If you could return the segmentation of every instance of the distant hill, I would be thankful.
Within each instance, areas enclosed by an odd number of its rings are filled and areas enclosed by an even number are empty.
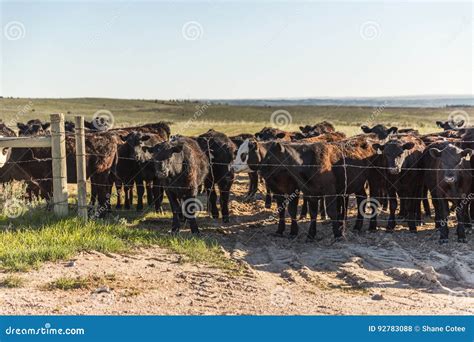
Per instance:
[[[283,98],[279,99],[234,99],[228,100],[222,99],[208,100],[212,103],[218,103],[241,106],[270,106],[274,107],[289,106],[353,106],[376,107],[382,106],[387,107],[423,107],[427,108],[431,107],[436,108],[462,106],[474,106],[474,97],[469,95],[451,96],[444,96],[418,96],[396,97],[338,98],[309,98],[287,99]]]

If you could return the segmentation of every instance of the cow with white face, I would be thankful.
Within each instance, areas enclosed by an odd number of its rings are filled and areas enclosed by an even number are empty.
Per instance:
[[[259,165],[261,161],[265,156],[269,147],[272,143],[272,141],[264,142],[260,142],[253,139],[246,139],[240,146],[237,152],[234,160],[231,165],[231,167],[235,173],[253,173],[258,171]],[[272,201],[271,191],[267,188],[267,192],[265,200],[265,207],[270,209]]]
[[[10,157],[11,153],[11,148],[5,148],[0,148],[0,168],[4,167],[5,165],[8,161]],[[4,123],[0,123],[0,137],[15,137],[16,135],[14,131],[7,127]]]

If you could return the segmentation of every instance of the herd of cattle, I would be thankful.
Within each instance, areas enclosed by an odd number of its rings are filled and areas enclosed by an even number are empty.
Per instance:
[[[117,208],[131,209],[134,186],[137,194],[136,209],[142,210],[145,190],[148,203],[160,211],[164,194],[168,197],[173,216],[172,231],[178,231],[183,220],[188,222],[193,233],[199,233],[195,215],[196,205],[183,205],[194,201],[199,192],[205,189],[208,200],[207,207],[212,217],[217,218],[221,215],[224,222],[229,222],[229,196],[236,173],[249,173],[249,189],[244,200],[250,201],[255,198],[258,188],[259,178],[264,180],[266,187],[265,206],[269,208],[274,198],[278,207],[279,222],[276,234],[283,235],[285,228],[285,215],[287,210],[291,219],[290,236],[297,236],[299,231],[297,213],[299,198],[303,198],[300,220],[309,212],[310,220],[308,238],[313,240],[316,235],[317,215],[329,216],[335,239],[343,237],[347,218],[349,195],[356,195],[358,209],[354,230],[361,230],[365,218],[370,219],[369,230],[377,230],[377,209],[367,216],[364,205],[389,207],[388,231],[396,227],[396,210],[400,203],[399,215],[406,221],[410,231],[415,231],[422,220],[421,203],[426,216],[430,216],[429,196],[434,207],[436,228],[440,231],[440,243],[448,242],[448,216],[454,209],[457,219],[457,236],[459,242],[466,242],[466,229],[470,227],[474,209],[471,205],[473,164],[474,128],[459,127],[462,123],[436,122],[444,131],[423,135],[412,129],[400,129],[379,124],[373,127],[361,126],[362,133],[351,137],[336,131],[331,123],[324,121],[317,124],[300,127],[300,132],[290,132],[267,127],[255,134],[243,134],[230,136],[212,129],[196,138],[171,134],[169,123],[161,122],[132,127],[98,130],[93,123],[86,123],[87,176],[91,182],[91,206],[99,205],[94,213],[101,217],[111,210],[110,199],[114,184],[117,192]],[[52,199],[51,153],[49,148],[4,148],[0,154],[0,182],[23,179],[27,184],[26,198],[38,196],[48,200]],[[25,124],[17,123],[19,136],[49,135],[49,124],[37,120],[30,120]],[[68,183],[76,183],[75,150],[75,134],[66,134],[67,167]],[[18,135],[4,124],[0,124],[0,135],[5,137]],[[75,132],[74,124],[66,121],[65,128],[67,133]],[[219,191],[220,213],[217,204],[216,187]]]

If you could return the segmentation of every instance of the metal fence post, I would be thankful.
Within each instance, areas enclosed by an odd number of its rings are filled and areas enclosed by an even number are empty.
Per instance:
[[[84,118],[81,116],[75,116],[75,127],[76,149],[77,192],[78,210],[78,216],[84,220],[87,220],[88,216],[87,205],[86,175],[86,156],[85,141]]]
[[[58,216],[66,216],[68,213],[68,202],[67,179],[66,149],[65,142],[64,114],[51,114],[51,150],[52,160],[53,182],[53,193],[54,213]]]

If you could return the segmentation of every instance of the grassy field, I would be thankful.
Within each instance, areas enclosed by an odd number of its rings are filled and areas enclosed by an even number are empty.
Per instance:
[[[299,125],[328,120],[334,123],[338,129],[348,134],[360,133],[360,124],[371,125],[377,123],[402,127],[413,127],[425,132],[438,130],[433,123],[437,120],[447,120],[450,113],[454,110],[464,110],[470,115],[474,115],[474,108],[371,108],[367,107],[295,106],[283,108],[267,107],[242,107],[201,103],[143,100],[92,99],[19,99],[1,98],[0,117],[9,127],[36,117],[47,120],[50,113],[63,112],[68,120],[77,115],[84,115],[89,121],[97,110],[106,110],[112,113],[117,127],[164,120],[173,122],[172,133],[194,135],[207,131],[210,127],[230,134],[248,132],[253,133],[265,126],[275,126],[271,121],[271,114],[277,110],[285,110],[290,113],[291,123],[283,128],[290,130],[297,130]],[[24,216],[12,220],[5,217],[0,217],[0,269],[11,271],[22,271],[39,266],[42,262],[67,259],[82,251],[95,250],[101,252],[130,252],[136,247],[157,244],[184,255],[187,260],[211,264],[227,269],[234,270],[238,267],[224,257],[219,247],[215,242],[202,239],[167,236],[148,229],[137,229],[143,216],[132,213],[125,217],[128,223],[109,221],[93,221],[85,224],[74,218],[58,220],[42,209],[28,211]]]
[[[91,119],[94,113],[100,110],[106,110],[111,112],[115,120],[115,126],[119,127],[163,120],[174,122],[171,132],[192,135],[199,134],[211,128],[230,134],[235,134],[247,132],[253,133],[265,126],[276,126],[271,120],[271,114],[277,110],[285,110],[289,112],[291,117],[291,123],[283,127],[289,130],[297,130],[299,125],[314,123],[324,120],[328,120],[334,123],[338,129],[348,134],[359,133],[361,124],[370,125],[376,123],[381,123],[402,127],[413,127],[425,132],[435,130],[435,120],[448,120],[450,113],[456,110],[464,110],[470,116],[474,115],[474,107],[461,108],[390,108],[318,106],[264,107],[244,106],[235,106],[190,102],[181,102],[154,100],[132,100],[88,98],[74,99],[21,99],[1,98],[0,103],[0,116],[7,124],[12,125],[34,118],[48,119],[50,113],[64,113],[67,119],[72,119],[76,115],[83,115],[87,119]]]

